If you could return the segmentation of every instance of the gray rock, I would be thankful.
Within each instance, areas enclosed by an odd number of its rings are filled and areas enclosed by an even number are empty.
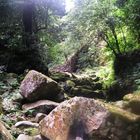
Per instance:
[[[57,83],[57,82],[46,76],[36,71],[32,70],[28,72],[28,73],[25,77],[20,86],[20,91],[21,95],[29,101],[36,101],[40,99],[53,99],[53,100],[57,99],[57,97],[61,90],[60,86]]]
[[[48,113],[60,104],[52,101],[46,100],[41,100],[33,103],[24,104],[22,107],[22,109],[26,111],[30,110],[35,109],[35,112],[38,113],[43,113],[47,114]]]
[[[47,115],[42,113],[38,113],[35,118],[36,123],[39,123],[42,119],[46,117]]]
[[[34,136],[29,136],[24,134],[20,134],[17,139],[18,140],[43,140],[40,135]]]
[[[81,97],[76,97],[72,99],[64,102],[57,107],[47,116],[40,122],[40,129],[41,135],[52,140],[62,140],[75,139],[79,137],[81,138],[88,134],[95,132],[104,124],[104,122],[108,116],[108,114],[109,112],[101,105],[96,101],[92,99],[89,99]]]
[[[29,136],[24,134],[20,134],[17,139],[18,140],[33,140],[32,137]]]
[[[126,139],[135,140],[140,139],[139,131],[140,117],[140,116],[127,111],[120,108],[115,105],[114,105],[97,100],[81,97],[75,97],[71,99],[62,103],[57,107],[47,116],[42,120],[40,121],[39,126],[40,132],[42,136],[51,140],[61,140],[76,139],[101,140],[122,140]]]
[[[38,128],[39,124],[37,123],[33,123],[29,121],[19,121],[21,122],[17,122],[15,125],[15,127],[20,128],[18,127],[28,128],[26,127],[31,127]]]

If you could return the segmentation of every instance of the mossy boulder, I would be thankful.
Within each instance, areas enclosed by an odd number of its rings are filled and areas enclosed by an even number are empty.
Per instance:
[[[66,72],[50,71],[50,78],[51,78],[58,82],[61,81],[65,81],[71,78],[72,76],[70,73]]]
[[[60,93],[61,89],[57,82],[46,76],[41,73],[40,73],[36,71],[33,70],[29,71],[27,75],[25,77],[20,86],[20,92],[23,97],[29,101],[36,101],[40,99],[49,99],[56,100],[59,93]]]
[[[92,90],[92,88],[88,86],[88,88],[86,85],[85,89],[83,86],[75,86],[77,87],[73,87],[70,92],[70,95],[73,96],[90,97],[88,98],[101,98],[99,99],[105,98],[103,92],[99,90],[94,91],[96,90]]]
[[[110,112],[112,112],[110,113],[117,117],[125,121],[125,122],[132,123],[130,122],[135,123],[140,123],[140,115],[138,115],[136,114],[123,109],[115,106],[113,105],[108,104],[104,104],[105,106],[109,111]]]
[[[123,97],[125,98],[123,98],[127,103],[127,109],[128,109],[132,112],[136,114],[140,115],[140,93],[136,93],[138,94],[129,94]]]
[[[71,99],[62,103],[57,107],[47,116],[40,122],[40,131],[42,136],[49,139],[54,140],[60,140],[77,139],[100,140],[109,140],[107,139],[114,140],[136,140],[140,139],[139,129],[140,125],[140,119],[139,115],[129,112],[113,105],[99,100],[97,100],[81,97],[75,97]]]

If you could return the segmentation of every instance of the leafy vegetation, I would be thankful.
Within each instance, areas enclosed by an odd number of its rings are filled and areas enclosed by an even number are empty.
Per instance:
[[[1,17],[0,22],[0,43],[1,51],[0,56],[1,58],[0,63],[5,66],[8,72],[23,73],[25,69],[35,69],[48,75],[48,68],[55,68],[58,64],[60,70],[62,65],[64,70],[73,63],[74,70],[81,73],[92,74],[99,76],[105,87],[110,87],[116,78],[117,71],[125,68],[121,66],[120,62],[124,61],[123,66],[129,65],[127,62],[129,54],[135,50],[139,53],[140,45],[140,13],[140,0],[97,0],[73,0],[74,6],[71,10],[66,12],[65,8],[66,0],[35,0],[25,1],[21,0],[17,1],[13,0],[0,0],[0,6],[2,10],[0,14]]]
[[[58,86],[60,90],[53,94],[58,96],[50,99],[59,102],[78,96],[103,100],[105,102],[112,102],[107,105],[107,109],[116,116],[127,119],[130,121],[139,119],[139,110],[140,102],[139,98],[140,88],[140,0],[0,0],[0,120],[6,123],[6,128],[9,129],[12,135],[16,139],[22,133],[32,136],[39,134],[38,128],[15,128],[15,124],[18,122],[27,120],[38,123],[44,117],[54,108],[51,102],[46,105],[40,105],[32,109],[26,110],[26,105],[28,109],[28,103],[33,101],[27,99],[31,97],[30,92],[34,96],[41,96],[42,91],[45,93],[52,91],[55,86]],[[48,78],[41,74],[44,83],[43,84],[34,80],[26,78],[25,86],[21,81],[30,70],[36,70],[36,73],[40,72],[48,76]],[[119,140],[121,134],[127,134],[128,139],[138,138],[139,134],[135,136],[134,132],[129,134],[118,131]],[[117,135],[112,133],[116,132],[109,131],[110,135],[109,139],[117,139]],[[27,98],[24,94],[25,91],[19,86],[23,84],[24,89],[29,90],[29,95]],[[51,81],[52,78],[54,85],[46,87],[46,81]],[[107,130],[111,130],[118,127],[114,122]],[[131,130],[135,131],[139,126],[138,122]],[[68,7],[69,1],[73,4],[72,8]],[[37,113],[46,113],[42,116],[37,116]],[[120,121],[119,126],[127,126]],[[132,99],[133,95],[128,93],[136,93],[134,99]],[[44,99],[44,96],[37,99],[37,100]],[[21,90],[23,90],[23,94],[21,97]],[[106,127],[102,129],[106,131]],[[32,104],[33,106],[38,102]],[[122,101],[114,102],[118,100]],[[116,122],[118,122],[118,117]]]

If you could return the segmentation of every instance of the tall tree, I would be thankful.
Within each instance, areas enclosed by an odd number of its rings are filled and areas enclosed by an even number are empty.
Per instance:
[[[128,2],[123,0],[76,0],[75,3],[75,7],[73,11],[67,16],[67,28],[71,38],[76,41],[86,42],[89,39],[87,38],[92,39],[98,36],[100,38],[106,42],[107,46],[106,47],[110,49],[113,53],[116,57],[117,56],[131,49],[132,50],[136,45],[137,44],[132,44],[133,39],[130,40],[129,35],[130,37],[130,29],[132,29],[135,34],[139,39],[139,21],[139,6],[140,8],[139,0],[134,1],[130,0]],[[132,6],[133,4],[133,10],[130,10],[127,15],[128,16],[125,16],[127,9],[126,7],[130,7],[130,5]],[[125,6],[124,10],[121,8]]]

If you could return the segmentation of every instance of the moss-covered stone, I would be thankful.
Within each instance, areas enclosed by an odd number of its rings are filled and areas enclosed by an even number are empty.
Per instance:
[[[124,97],[123,99],[128,102],[128,104],[127,108],[131,110],[131,112],[135,113],[136,114],[140,115],[140,93],[136,93],[138,94],[129,94],[125,96]]]
[[[70,94],[71,92],[71,95],[75,96],[79,96],[93,98],[104,98],[103,92],[99,91],[97,91],[90,89],[84,88],[81,86],[77,86],[73,88],[72,87]]]
[[[128,122],[134,122],[132,123],[136,122],[140,122],[140,115],[136,115],[136,114],[130,112],[120,108],[113,105],[108,104],[104,104],[107,109],[113,114],[115,115],[113,116],[119,117],[125,121]]]
[[[71,88],[74,87],[75,87],[76,84],[72,81],[71,80],[67,80],[66,83],[67,86]]]
[[[50,77],[51,78],[58,82],[61,81],[65,81],[71,78],[72,76],[70,73],[66,72],[59,72],[51,71],[50,74],[51,72]]]

